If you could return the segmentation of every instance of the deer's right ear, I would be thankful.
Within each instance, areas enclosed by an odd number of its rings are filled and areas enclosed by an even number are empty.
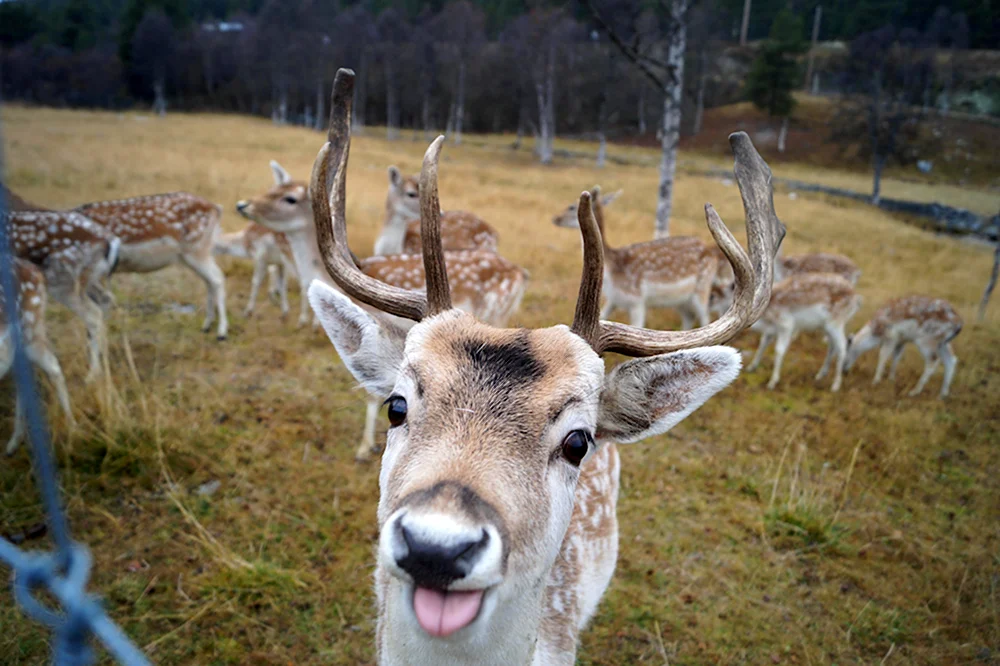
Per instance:
[[[270,166],[276,185],[281,186],[291,182],[292,179],[289,173],[275,160],[270,160]]]
[[[602,206],[606,206],[614,202],[618,198],[620,197],[624,190],[620,189],[616,191],[602,196],[600,200]]]
[[[384,398],[391,394],[403,359],[406,331],[384,320],[375,318],[344,295],[327,284],[314,280],[308,290],[309,301],[317,317],[344,363],[358,382],[373,396]]]
[[[388,169],[389,180],[391,185],[396,188],[400,188],[402,185],[402,176],[400,171],[395,165],[391,165]]]

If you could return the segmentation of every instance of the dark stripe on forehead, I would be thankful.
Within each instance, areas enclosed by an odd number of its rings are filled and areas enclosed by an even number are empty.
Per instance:
[[[459,343],[480,377],[489,379],[491,383],[500,383],[513,385],[537,382],[545,373],[545,365],[533,354],[526,331],[512,341],[503,343],[482,342],[474,340],[466,340]]]

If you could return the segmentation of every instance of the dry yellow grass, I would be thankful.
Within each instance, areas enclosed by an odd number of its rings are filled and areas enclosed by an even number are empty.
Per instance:
[[[579,651],[580,664],[903,664],[989,663],[1000,655],[1000,482],[997,396],[1000,391],[1000,309],[995,303],[983,325],[974,322],[974,310],[992,258],[986,247],[925,234],[865,207],[779,194],[775,206],[788,227],[786,253],[821,249],[849,254],[862,266],[865,304],[853,327],[891,295],[913,291],[950,298],[967,321],[955,345],[960,362],[950,402],[903,396],[921,368],[912,350],[903,362],[898,386],[869,387],[874,358],[865,358],[837,396],[812,383],[823,345],[807,336],[793,344],[778,391],[763,389],[764,371],[743,377],[669,435],[625,448],[620,511],[622,547],[617,574]],[[82,426],[74,435],[56,432],[74,534],[95,550],[95,588],[105,594],[113,617],[161,664],[364,664],[372,661],[374,607],[370,584],[377,469],[351,460],[363,423],[363,400],[324,336],[278,320],[276,308],[264,301],[252,321],[238,316],[249,287],[250,267],[232,261],[227,268],[231,335],[223,344],[199,332],[200,317],[174,305],[204,305],[203,285],[185,270],[113,278],[119,305],[111,320],[110,361],[116,394],[84,388],[83,327],[53,304],[51,329]],[[267,161],[276,158],[295,176],[307,176],[322,135],[241,117],[170,115],[164,120],[117,114],[6,108],[2,115],[9,185],[30,200],[55,207],[103,198],[185,189],[226,205],[225,228],[240,228],[231,204],[271,185]],[[539,326],[570,321],[579,270],[579,239],[549,223],[551,216],[594,182],[626,192],[608,213],[612,244],[645,240],[651,233],[656,171],[640,165],[596,170],[582,161],[545,168],[491,138],[483,146],[445,147],[440,194],[445,207],[475,210],[501,230],[501,253],[531,270],[529,291],[516,324]],[[424,142],[388,143],[373,135],[356,138],[352,147],[348,210],[353,249],[367,255],[381,217],[389,163],[416,170]],[[678,180],[673,231],[707,237],[701,207],[710,200],[734,231],[743,229],[738,190],[715,180],[683,176]],[[19,531],[41,518],[24,451],[0,465],[0,533]],[[45,663],[44,629],[18,615],[6,588],[0,591],[0,664]],[[195,489],[212,479],[222,482],[217,493],[202,497]],[[676,317],[660,313],[651,325],[674,326]],[[13,398],[7,386],[0,398],[7,414]],[[749,333],[735,343],[747,349],[757,341]]]

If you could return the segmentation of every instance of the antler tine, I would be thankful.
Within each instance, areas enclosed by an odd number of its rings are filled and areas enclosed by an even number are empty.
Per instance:
[[[445,137],[442,135],[433,141],[425,153],[419,182],[422,252],[425,271],[425,279],[427,298],[427,314],[432,315],[452,308],[440,231],[441,212],[438,192],[437,177],[439,158]]]
[[[600,331],[599,310],[603,276],[603,251],[601,235],[592,206],[592,193],[585,191],[580,195],[578,210],[578,221],[583,239],[584,253],[582,273],[572,330],[595,348],[599,343]]]
[[[705,207],[707,224],[715,240],[732,265],[736,281],[733,304],[721,318],[704,327],[690,331],[655,331],[612,322],[601,322],[599,341],[595,348],[598,352],[613,351],[632,356],[648,356],[677,350],[726,342],[755,321],[767,306],[771,294],[774,260],[786,230],[774,211],[771,171],[754,147],[746,132],[730,134],[730,142],[735,158],[734,173],[740,189],[746,216],[749,258],[710,204]]]
[[[328,139],[317,155],[311,178],[310,191],[319,249],[327,271],[331,277],[349,296],[385,312],[418,321],[424,316],[427,308],[426,299],[419,293],[391,286],[366,275],[358,268],[348,246],[346,226],[346,174],[350,147],[351,111],[355,75],[351,69],[339,69],[336,75],[332,95]]]

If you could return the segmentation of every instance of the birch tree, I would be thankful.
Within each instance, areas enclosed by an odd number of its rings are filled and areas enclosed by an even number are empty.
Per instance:
[[[454,82],[452,87],[453,93],[449,111],[449,131],[453,138],[455,144],[461,144],[464,125],[468,71],[468,65],[485,41],[485,15],[482,9],[467,0],[459,0],[445,6],[433,22],[432,31],[441,49],[445,51],[447,59],[450,63]]]
[[[684,72],[684,58],[687,40],[687,23],[690,0],[654,0],[644,5],[624,1],[613,4],[612,1],[588,0],[594,18],[625,57],[637,67],[663,94],[663,105],[660,127],[661,155],[659,170],[660,177],[655,220],[654,238],[668,237],[680,134]]]

